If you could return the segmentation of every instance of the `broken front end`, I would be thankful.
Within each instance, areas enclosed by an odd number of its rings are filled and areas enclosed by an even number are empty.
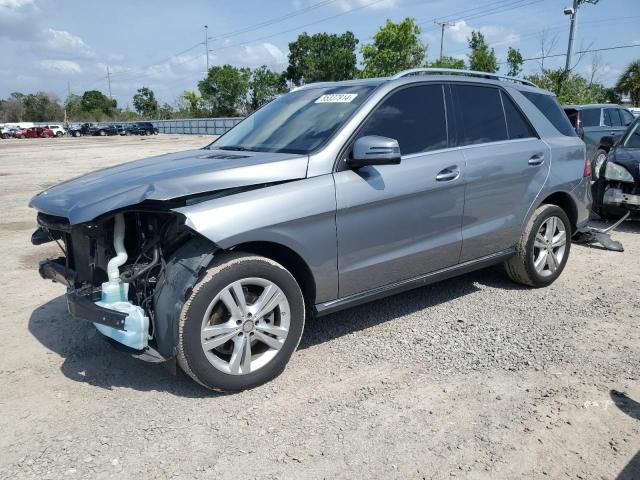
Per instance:
[[[594,210],[602,217],[607,219],[621,217],[628,212],[635,216],[640,216],[640,159],[635,162],[618,162],[615,153],[602,165],[597,181],[593,185]]]
[[[173,358],[176,354],[177,318],[190,288],[194,285],[201,268],[212,259],[211,245],[184,226],[181,215],[171,212],[141,211],[129,211],[107,216],[88,223],[71,225],[66,218],[38,213],[38,228],[32,236],[32,243],[36,245],[56,241],[63,255],[58,258],[41,261],[39,271],[42,277],[63,284],[67,287],[67,299],[69,311],[74,317],[92,322],[99,332],[143,360],[158,362]]]

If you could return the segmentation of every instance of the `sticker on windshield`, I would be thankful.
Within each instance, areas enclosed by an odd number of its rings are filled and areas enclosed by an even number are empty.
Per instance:
[[[318,98],[314,103],[350,103],[356,98],[358,94],[325,94]]]

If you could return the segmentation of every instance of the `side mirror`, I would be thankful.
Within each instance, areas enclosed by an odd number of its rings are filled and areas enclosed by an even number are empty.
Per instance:
[[[347,163],[350,168],[360,168],[369,165],[373,166],[399,164],[401,160],[400,148],[397,140],[381,136],[370,135],[359,138],[354,142],[352,157],[347,159]]]
[[[601,138],[600,142],[600,146],[605,147],[611,148],[613,147],[615,142],[614,141],[613,137],[609,136],[605,136]]]

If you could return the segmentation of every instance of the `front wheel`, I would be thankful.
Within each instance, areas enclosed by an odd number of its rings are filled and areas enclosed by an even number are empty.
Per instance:
[[[268,258],[235,252],[221,255],[208,269],[206,274],[196,285],[182,310],[179,321],[178,361],[182,369],[197,382],[210,389],[228,391],[237,391],[255,387],[273,379],[282,372],[299,343],[304,326],[305,310],[303,295],[294,277],[282,266]]]
[[[565,212],[560,207],[553,205],[542,205],[533,214],[516,246],[516,253],[505,262],[506,271],[513,281],[532,287],[543,287],[551,284],[559,277],[565,267],[570,252],[571,242],[571,224]]]

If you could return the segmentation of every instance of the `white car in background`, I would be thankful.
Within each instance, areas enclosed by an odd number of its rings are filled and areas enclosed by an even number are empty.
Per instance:
[[[65,129],[60,125],[46,125],[45,128],[47,128],[51,129],[56,137],[61,137],[65,135],[67,133]]]
[[[640,116],[640,107],[628,107],[628,109],[636,118]]]

